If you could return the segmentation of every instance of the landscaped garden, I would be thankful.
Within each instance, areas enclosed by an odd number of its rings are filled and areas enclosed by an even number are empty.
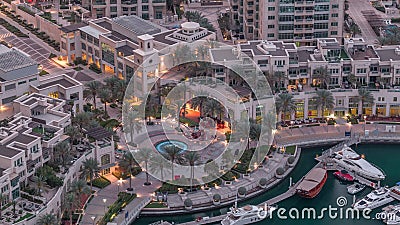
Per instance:
[[[112,183],[107,179],[104,177],[99,177],[95,179],[92,182],[93,186],[96,187],[103,189],[104,188],[110,184]]]

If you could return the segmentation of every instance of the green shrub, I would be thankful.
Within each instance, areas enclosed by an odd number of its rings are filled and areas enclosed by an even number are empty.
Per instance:
[[[42,70],[39,74],[39,76],[41,76],[49,74],[46,70]]]
[[[96,187],[103,189],[104,188],[110,184],[111,184],[111,182],[105,178],[103,177],[99,177],[95,179],[92,182],[93,186]]]
[[[90,69],[96,73],[99,74],[102,72],[100,68],[94,63],[92,63],[91,65],[90,63],[89,69]]]

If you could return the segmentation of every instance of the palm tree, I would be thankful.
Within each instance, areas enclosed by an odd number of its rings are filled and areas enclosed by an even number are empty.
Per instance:
[[[361,31],[357,24],[353,22],[350,26],[349,29],[352,36],[353,37],[354,37],[358,34],[361,34]]]
[[[46,178],[42,175],[36,174],[33,178],[34,181],[38,192],[38,195],[41,196],[41,192],[43,191],[43,188],[45,184]]]
[[[145,112],[147,117],[148,117],[148,122],[151,122],[151,117],[156,117],[159,110],[159,106],[160,106],[158,98],[154,95],[150,94],[148,94],[146,98]]]
[[[334,107],[335,104],[334,99],[334,98],[331,92],[326,90],[319,90],[315,93],[317,94],[316,99],[316,104],[317,106],[321,111],[322,118],[324,116],[324,112],[327,110],[331,111]]]
[[[93,99],[93,105],[96,110],[96,98],[99,91],[102,87],[102,83],[96,80],[92,81],[91,81],[85,84],[87,92],[86,93],[86,99],[89,100]]]
[[[137,166],[137,163],[132,153],[128,151],[128,152],[125,153],[122,159],[119,163],[119,166],[123,168],[123,170],[128,171],[129,171],[130,176],[132,177],[132,172],[134,167]],[[132,187],[132,179],[129,179],[129,189],[127,190],[131,191],[133,190]]]
[[[191,99],[191,106],[193,109],[198,108],[200,113],[200,116],[204,115],[203,114],[203,106],[206,101],[207,103],[208,98],[205,96],[196,96],[195,98]]]
[[[208,55],[208,52],[209,48],[205,45],[204,44],[197,47],[197,53],[200,57],[201,60],[205,60]]]
[[[135,131],[140,132],[142,128],[142,124],[140,121],[140,116],[137,110],[130,110],[125,113],[124,122],[125,125],[130,134],[131,141],[132,143],[134,139],[134,135]]]
[[[224,112],[224,108],[221,104],[221,103],[214,99],[207,99],[209,100],[205,102],[204,107],[204,113],[209,115],[214,118],[215,117],[218,115],[220,120],[222,119],[222,115]]]
[[[75,126],[69,125],[71,126],[66,127],[64,133],[70,137],[70,144],[71,146],[83,137],[82,133],[81,133],[80,129]]]
[[[101,101],[104,105],[105,115],[109,115],[107,113],[107,103],[112,101],[112,94],[110,90],[108,89],[101,89],[98,94],[98,96],[101,100]]]
[[[72,221],[73,215],[75,211],[76,208],[80,206],[80,198],[75,195],[75,193],[71,192],[70,192],[66,194],[64,198],[64,210],[68,212],[70,221],[69,224],[73,224]]]
[[[331,74],[328,72],[327,67],[320,67],[314,70],[313,77],[319,81],[320,83],[320,87],[323,88],[326,84],[326,88],[328,86],[330,82]]]
[[[286,114],[288,113],[292,114],[291,113],[295,112],[296,108],[296,106],[293,100],[293,95],[292,95],[288,93],[282,93],[278,95],[276,99],[276,109],[278,114],[281,113],[283,114],[283,120],[285,123]]]
[[[82,173],[86,180],[90,181],[90,190],[92,193],[93,189],[93,185],[92,182],[96,175],[99,170],[99,165],[96,159],[92,158],[88,158],[90,159],[86,159],[83,163],[83,169]]]
[[[168,169],[169,171],[169,168],[166,168],[166,161],[162,155],[158,154],[154,154],[153,156],[152,154],[152,159],[149,165],[150,172],[154,174],[160,172],[161,176],[162,177],[160,177],[163,182],[164,178],[164,170]]]
[[[365,114],[365,105],[369,104],[373,104],[375,99],[370,91],[364,88],[360,88],[362,89],[358,89],[358,98],[361,103],[362,110],[362,114]]]
[[[39,219],[35,222],[39,225],[57,225],[58,223],[56,216],[53,214],[47,213],[49,214],[45,214],[39,217]],[[70,224],[72,224],[71,222]]]
[[[218,164],[213,160],[212,159],[208,160],[206,164],[204,166],[204,172],[213,178],[210,179],[218,178],[217,177],[217,176],[219,173],[219,168]]]
[[[171,164],[171,181],[175,180],[174,179],[174,164],[176,161],[180,161],[182,152],[182,149],[174,145],[168,145],[164,148],[167,158],[170,160]]]
[[[151,149],[147,148],[142,148],[134,155],[137,157],[135,157],[139,162],[143,162],[145,167],[146,179],[146,183],[145,181],[144,185],[151,185],[151,183],[149,181],[148,167],[148,163],[150,159],[151,158],[153,153]]]
[[[81,202],[81,196],[84,194],[91,194],[90,189],[87,184],[84,180],[78,179],[80,180],[73,181],[71,185],[71,190],[76,196],[79,201],[80,204]],[[81,206],[83,205],[79,204],[80,207],[83,207]]]
[[[352,73],[350,73],[349,75],[348,73],[347,80],[350,84],[355,86],[357,89],[357,81],[356,76]]]
[[[72,119],[72,123],[77,126],[78,126],[81,131],[82,134],[83,132],[83,128],[89,124],[93,117],[93,114],[90,112],[79,112],[81,113],[77,113]]]
[[[275,85],[276,88],[281,88],[282,86],[282,81],[284,81],[288,79],[288,78],[285,72],[279,71],[275,71],[273,77],[273,78]]]
[[[191,191],[193,186],[194,172],[194,167],[196,163],[200,158],[200,155],[196,152],[191,151],[184,154],[184,158],[188,163],[190,167],[190,189]]]
[[[66,167],[66,163],[70,158],[71,152],[71,148],[68,142],[64,141],[59,143],[54,147],[54,153],[61,162],[61,164],[64,168]]]
[[[6,195],[2,193],[1,195],[0,193],[0,217],[1,219],[2,215],[3,202],[7,200],[8,199],[7,195]]]

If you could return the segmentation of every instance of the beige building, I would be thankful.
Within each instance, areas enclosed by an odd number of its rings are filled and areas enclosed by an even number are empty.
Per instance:
[[[239,34],[239,40],[241,35],[248,40],[278,40],[295,42],[297,46],[304,45],[315,45],[315,39],[333,37],[341,41],[342,35],[344,16],[344,0],[266,0],[262,1],[246,0],[241,1],[235,0],[231,0],[231,5],[234,22],[240,25]]]

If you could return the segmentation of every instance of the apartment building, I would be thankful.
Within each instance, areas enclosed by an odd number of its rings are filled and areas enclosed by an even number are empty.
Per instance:
[[[13,105],[15,112],[13,119],[4,127],[0,127],[0,179],[1,181],[0,186],[1,194],[6,196],[5,202],[8,202],[19,197],[20,193],[20,187],[25,186],[28,178],[34,175],[36,169],[40,167],[50,159],[52,149],[55,144],[63,140],[63,128],[69,125],[71,122],[69,113],[65,113],[63,109],[66,103],[64,100],[57,99],[34,93],[36,94],[24,95],[14,100]]]
[[[33,60],[26,54],[19,50],[15,48],[9,48],[3,45],[0,45],[0,106],[10,103],[16,98],[21,95],[29,91],[29,85],[39,85],[39,78],[38,64]]]
[[[293,94],[297,108],[296,112],[287,119],[321,117],[315,103],[316,91],[320,81],[314,76],[320,68],[325,68],[330,75],[329,88],[335,99],[335,107],[332,112],[326,112],[326,116],[333,114],[338,117],[350,114],[355,115],[362,114],[362,106],[358,99],[358,93],[357,89],[352,88],[348,80],[349,74],[354,74],[356,88],[364,87],[369,89],[374,97],[375,103],[366,107],[366,115],[389,116],[400,116],[399,88],[400,82],[400,46],[387,46],[376,49],[372,46],[366,44],[362,38],[346,38],[343,46],[334,38],[327,39],[317,39],[317,47],[298,47],[293,43],[287,43],[280,41],[249,41],[245,43],[238,44],[236,51],[226,51],[222,49],[215,49],[211,51],[212,55],[218,54],[219,60],[213,60],[217,62],[222,60],[226,61],[233,60],[243,53],[258,64],[264,73],[274,75],[281,72],[285,77],[280,80],[275,80],[272,87],[276,92],[285,91]],[[215,66],[214,71],[215,76],[220,76],[228,80],[226,68]]]
[[[315,45],[317,38],[336,38],[341,41],[343,29],[344,13],[344,0],[245,0],[241,1],[237,0],[231,0],[231,4],[233,16],[233,20],[240,25],[240,34],[243,34],[245,39],[250,40],[256,40],[260,39],[267,40],[281,40],[287,42],[295,42],[297,46],[310,46]]]
[[[104,17],[113,18],[121,16],[126,15],[126,16],[135,15],[146,20],[150,20],[157,23],[162,23],[165,21],[166,9],[166,0],[94,0],[92,1],[83,1],[82,3],[84,8],[89,8],[91,12],[93,18],[100,18]]]
[[[65,60],[69,62],[79,56],[90,64],[94,63],[105,73],[112,74],[128,81],[143,62],[160,50],[178,43],[185,42],[193,42],[197,40],[215,39],[215,33],[211,32],[199,26],[199,24],[192,22],[183,23],[180,28],[172,30],[168,30],[149,21],[144,20],[136,16],[123,16],[112,19],[104,18],[90,21],[88,25],[70,26],[61,28],[61,51]],[[158,70],[158,58],[148,65],[154,77]]]

